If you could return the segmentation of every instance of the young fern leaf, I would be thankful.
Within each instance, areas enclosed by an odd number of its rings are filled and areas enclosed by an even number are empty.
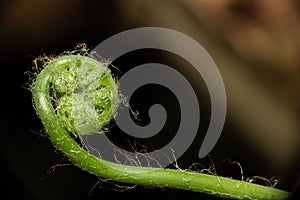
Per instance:
[[[100,129],[107,124],[114,115],[116,109],[119,102],[117,85],[111,75],[109,70],[99,62],[87,56],[75,55],[66,55],[55,59],[46,65],[36,78],[33,89],[33,100],[38,115],[47,131],[50,138],[56,147],[67,156],[70,161],[82,169],[99,177],[120,182],[148,186],[180,189],[204,193],[224,198],[237,199],[285,199],[289,196],[288,192],[273,188],[223,177],[181,170],[122,165],[103,160],[92,155],[81,147],[73,138],[70,133],[81,135],[92,133]]]

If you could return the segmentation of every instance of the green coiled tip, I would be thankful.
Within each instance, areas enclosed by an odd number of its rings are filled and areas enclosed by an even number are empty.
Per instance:
[[[81,135],[90,134],[100,130],[103,126],[107,125],[114,115],[118,104],[118,90],[117,85],[111,74],[109,69],[101,63],[87,56],[75,55],[66,55],[55,59],[45,66],[50,69],[49,70],[51,74],[50,81],[51,93],[55,110],[65,129],[72,133]]]

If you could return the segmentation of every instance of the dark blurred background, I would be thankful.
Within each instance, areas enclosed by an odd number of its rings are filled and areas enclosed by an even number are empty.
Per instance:
[[[197,156],[199,145],[194,144],[178,162],[184,169],[197,161],[207,168],[215,164],[216,174],[241,179],[239,166],[229,164],[226,159],[240,162],[245,178],[258,175],[269,179],[273,177],[279,181],[275,187],[290,191],[296,191],[300,184],[300,129],[299,125],[300,113],[300,2],[295,0],[280,1],[238,0],[223,1],[211,0],[166,0],[162,1],[122,0],[103,1],[55,0],[19,0],[11,1],[5,0],[0,2],[0,28],[1,88],[1,112],[2,138],[0,142],[1,156],[1,195],[26,199],[99,199],[107,195],[112,198],[151,199],[155,198],[174,199],[212,199],[197,193],[168,189],[158,189],[139,187],[124,191],[113,184],[101,182],[93,189],[99,179],[73,166],[64,166],[51,170],[52,165],[68,163],[60,153],[56,151],[49,139],[38,133],[44,129],[33,108],[30,92],[22,87],[28,80],[28,76],[24,73],[31,70],[33,59],[42,54],[59,54],[66,50],[71,50],[79,43],[86,43],[91,50],[105,39],[119,32],[133,28],[147,26],[154,26],[170,28],[188,35],[203,45],[216,63],[222,75],[227,92],[228,110],[224,130],[217,144],[208,158],[199,160]],[[151,52],[131,54],[116,63],[121,72],[125,72],[132,66],[150,61],[150,58],[161,60],[169,64],[179,65],[181,72],[189,71],[188,64],[171,54]],[[191,81],[196,88],[204,82]],[[204,118],[209,109],[200,107],[204,110]],[[149,98],[141,92],[140,97]],[[207,94],[205,90],[197,95]],[[263,180],[257,182],[266,185]],[[143,107],[137,103],[136,108]]]

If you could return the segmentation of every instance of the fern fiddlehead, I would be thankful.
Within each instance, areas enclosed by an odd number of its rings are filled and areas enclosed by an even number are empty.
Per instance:
[[[225,198],[238,199],[286,199],[290,193],[277,189],[223,177],[181,170],[132,166],[118,164],[109,162],[96,157],[92,155],[84,149],[75,141],[70,133],[77,135],[89,134],[98,130],[107,124],[113,116],[118,105],[118,88],[108,69],[99,62],[86,56],[76,55],[70,55],[66,56],[62,56],[48,63],[35,79],[33,90],[33,99],[36,110],[50,138],[56,147],[65,154],[70,161],[82,169],[102,178],[121,182],[148,186],[172,188],[194,191]]]

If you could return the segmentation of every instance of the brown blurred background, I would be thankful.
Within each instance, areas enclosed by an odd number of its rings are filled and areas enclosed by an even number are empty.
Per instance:
[[[112,35],[131,28],[147,26],[154,26],[170,28],[188,35],[203,45],[216,63],[222,75],[227,93],[228,111],[224,132],[211,154],[211,158],[217,165],[219,160],[228,159],[240,161],[246,176],[262,175],[267,178],[274,176],[279,182],[276,187],[291,191],[299,189],[300,179],[300,93],[300,2],[295,0],[277,1],[266,0],[262,1],[234,0],[223,1],[213,0],[177,0],[151,1],[133,0],[95,1],[23,0],[9,1],[5,0],[0,3],[0,43],[2,82],[1,93],[2,107],[1,124],[4,128],[2,134],[1,147],[4,164],[1,171],[6,178],[1,188],[11,195],[22,195],[28,199],[62,199],[67,197],[93,199],[108,193],[116,196],[128,196],[133,199],[162,197],[166,199],[199,199],[199,194],[172,190],[160,190],[137,188],[124,193],[112,192],[106,189],[96,189],[91,196],[86,195],[98,179],[74,167],[63,167],[50,174],[45,180],[41,181],[49,167],[58,163],[62,157],[55,152],[49,140],[34,134],[29,130],[40,131],[42,127],[31,105],[31,94],[20,86],[28,80],[24,72],[30,70],[34,58],[41,54],[57,54],[73,48],[78,43],[84,42],[91,48]],[[232,166],[220,167],[219,171],[231,170]],[[224,173],[235,177],[236,172]]]

